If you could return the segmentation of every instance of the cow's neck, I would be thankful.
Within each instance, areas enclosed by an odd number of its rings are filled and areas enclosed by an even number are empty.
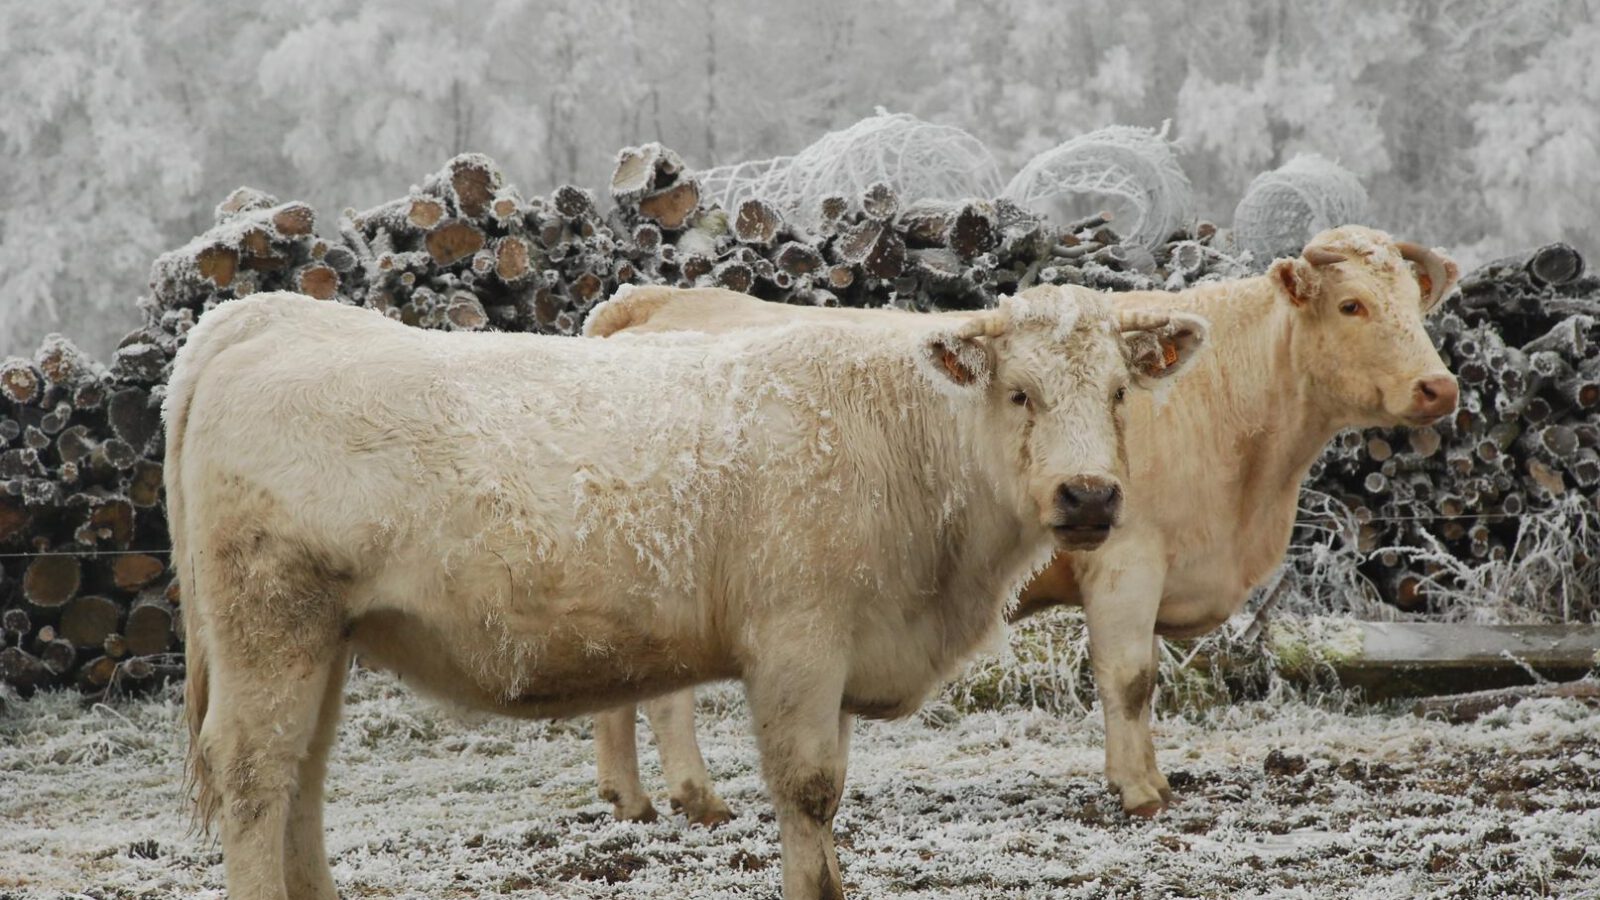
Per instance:
[[[1339,427],[1317,402],[1307,374],[1313,361],[1295,359],[1294,332],[1300,319],[1263,276],[1242,284],[1204,286],[1194,290],[1194,308],[1211,320],[1210,341],[1217,356],[1203,371],[1204,379],[1192,387],[1202,388],[1227,410],[1226,425],[1236,435],[1237,463],[1244,504],[1284,495],[1297,495],[1301,481]]]
[[[1301,319],[1264,278],[1193,288],[1165,304],[1190,309],[1210,319],[1211,356],[1177,384],[1172,403],[1196,418],[1187,423],[1196,440],[1206,440],[1224,456],[1225,477],[1214,481],[1226,491],[1211,510],[1227,519],[1222,532],[1237,535],[1238,583],[1245,586],[1259,582],[1277,565],[1287,547],[1297,508],[1301,482],[1339,426],[1318,404],[1307,374],[1314,362],[1295,358],[1294,331]]]

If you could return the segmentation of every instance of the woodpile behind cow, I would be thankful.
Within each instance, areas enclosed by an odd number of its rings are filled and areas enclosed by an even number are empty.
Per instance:
[[[797,227],[760,199],[727,211],[705,203],[696,177],[671,150],[652,144],[620,152],[605,205],[585,189],[564,185],[546,196],[523,197],[483,155],[460,155],[405,196],[363,212],[348,210],[320,235],[313,208],[240,187],[216,207],[214,228],[155,261],[149,295],[137,301],[145,319],[103,366],[54,335],[33,356],[0,363],[0,679],[22,689],[71,684],[99,692],[153,685],[181,673],[181,598],[168,570],[159,409],[174,354],[196,319],[219,303],[261,291],[284,290],[371,308],[418,328],[576,334],[587,311],[622,284],[714,285],[790,303],[935,309],[979,308],[1035,283],[1079,284],[1107,290],[1172,289],[1260,269],[1232,254],[1209,222],[1176,234],[1152,251],[1124,242],[1107,215],[1053,224],[1001,198],[950,202],[906,201],[880,183],[855,196],[826,197],[811,228]],[[1461,412],[1439,428],[1342,435],[1315,469],[1313,487],[1345,501],[1361,524],[1359,542],[1374,553],[1366,568],[1383,596],[1409,609],[1426,604],[1428,581],[1449,574],[1403,551],[1436,536],[1460,559],[1491,559],[1510,553],[1517,520],[1581,493],[1591,512],[1600,472],[1600,347],[1596,340],[1600,285],[1569,246],[1554,245],[1471,273],[1432,327],[1463,386]]]

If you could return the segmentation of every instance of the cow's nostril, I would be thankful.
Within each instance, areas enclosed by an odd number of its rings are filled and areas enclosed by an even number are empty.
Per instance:
[[[1057,508],[1068,517],[1093,516],[1115,517],[1119,510],[1122,494],[1119,483],[1102,480],[1084,478],[1061,484],[1057,490]]]
[[[1454,378],[1446,375],[1426,377],[1418,380],[1414,387],[1414,407],[1419,414],[1434,416],[1443,415],[1449,412],[1456,406],[1459,396],[1459,390]]]

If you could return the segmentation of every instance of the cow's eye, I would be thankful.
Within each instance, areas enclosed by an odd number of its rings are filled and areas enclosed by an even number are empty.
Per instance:
[[[1113,398],[1115,403],[1120,404],[1124,402],[1126,397],[1127,391],[1127,387],[1119,387],[1115,393]]]
[[[1359,300],[1345,300],[1339,307],[1341,314],[1348,316],[1359,316],[1365,313],[1366,308]]]
[[[1025,391],[1015,391],[1010,395],[1010,400],[1014,405],[1024,407],[1029,404],[1029,397]]]

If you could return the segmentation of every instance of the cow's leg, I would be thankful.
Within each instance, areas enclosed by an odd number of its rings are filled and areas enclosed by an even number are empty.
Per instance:
[[[222,647],[214,650],[209,708],[200,735],[204,764],[220,796],[221,835],[229,900],[285,900],[318,894],[289,894],[285,880],[291,797],[318,728],[319,711],[337,659],[344,655],[331,645],[313,658],[289,658],[272,667],[243,666],[240,659],[228,660]],[[300,817],[302,824],[319,819],[320,789],[304,798]],[[331,875],[318,873],[317,882],[327,877],[331,889]],[[246,660],[264,653],[259,647],[255,654],[244,654]],[[319,868],[328,868],[324,856]]]
[[[209,696],[199,731],[200,771],[206,791],[216,796],[229,900],[286,900],[290,895],[287,882],[291,802],[296,793],[303,762],[315,752],[325,760],[326,748],[313,749],[332,682],[348,660],[344,639],[344,595],[348,577],[299,544],[276,537],[267,514],[244,505],[228,508],[231,516],[206,528],[209,543],[191,550],[196,583],[192,593],[209,676]],[[306,827],[320,817],[320,787],[313,784],[300,800],[295,842],[303,846]],[[322,885],[328,875],[317,871],[313,883]]]
[[[686,689],[647,701],[645,711],[654,734],[673,808],[682,812],[690,823],[714,828],[732,819],[732,812],[715,791],[697,743],[694,718],[695,700],[693,689]]]
[[[594,715],[594,723],[599,791],[601,798],[613,804],[613,816],[621,821],[653,822],[657,817],[657,812],[643,787],[639,772],[636,737],[637,706],[629,703]]]
[[[1157,674],[1154,631],[1165,570],[1158,562],[1140,558],[1111,564],[1084,584],[1084,604],[1088,628],[1092,666],[1105,718],[1106,778],[1119,793],[1126,812],[1151,817],[1164,809],[1171,789],[1157,767],[1150,728],[1151,700]]]
[[[325,847],[322,811],[328,757],[335,742],[349,666],[349,652],[346,647],[337,657],[329,670],[317,713],[315,730],[311,736],[306,754],[299,764],[298,777],[290,803],[286,836],[286,858],[285,879],[289,897],[311,900],[338,900]]]
[[[762,671],[745,681],[767,785],[776,808],[780,836],[785,900],[841,900],[843,893],[832,828],[845,776],[845,753],[840,714],[843,666],[811,665],[773,666],[773,660],[763,660]]]

